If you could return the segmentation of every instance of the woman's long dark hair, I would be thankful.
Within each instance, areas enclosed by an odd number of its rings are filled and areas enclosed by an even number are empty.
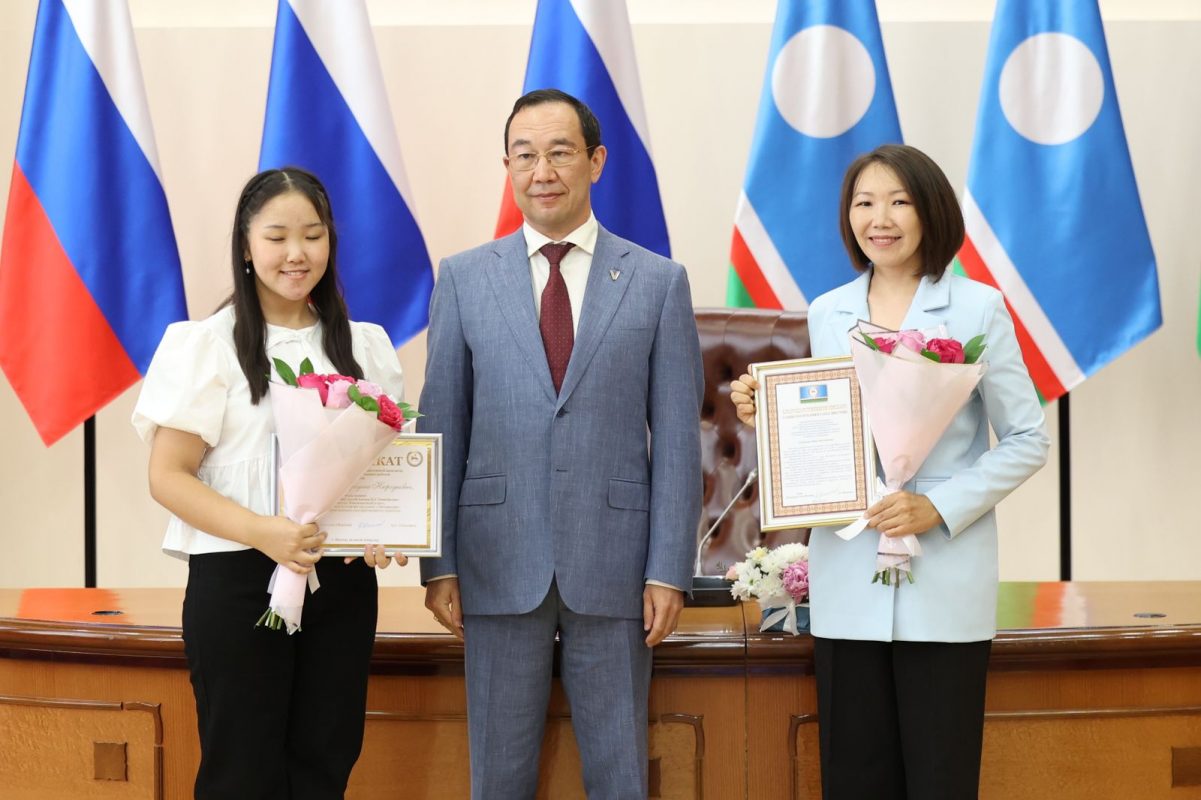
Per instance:
[[[234,291],[226,303],[233,305],[235,313],[234,339],[238,360],[250,387],[252,403],[256,405],[267,392],[271,366],[266,353],[266,325],[257,290],[255,270],[247,259],[249,226],[252,220],[271,199],[289,192],[298,192],[310,201],[326,228],[329,239],[329,255],[326,271],[310,293],[310,299],[323,326],[323,350],[340,374],[359,378],[365,375],[353,356],[349,319],[336,266],[337,236],[328,194],[317,176],[295,166],[262,171],[247,182],[240,195],[235,215],[231,240],[233,280]]]

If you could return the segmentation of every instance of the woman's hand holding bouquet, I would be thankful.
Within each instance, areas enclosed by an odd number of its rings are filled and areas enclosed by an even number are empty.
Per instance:
[[[929,337],[918,331],[890,331],[862,320],[850,333],[852,356],[868,414],[873,437],[886,480],[878,500],[859,521],[836,532],[847,541],[871,526],[880,532],[874,581],[889,585],[898,582],[902,574],[912,583],[912,558],[922,553],[917,535],[941,523],[941,516],[927,498],[900,490],[917,472],[985,373],[987,364],[979,360],[985,348],[983,335],[974,337],[965,345],[945,336]]]
[[[278,563],[269,585],[270,603],[258,624],[292,633],[299,629],[306,587],[315,592],[320,586],[312,567],[320,557],[319,545],[325,540],[313,523],[337,503],[390,443],[408,420],[418,416],[408,404],[394,402],[377,384],[340,375],[316,375],[308,358],[301,363],[298,376],[285,361],[274,359],[276,371],[284,383],[268,384],[280,453],[279,481],[281,506],[286,519],[302,527],[279,531],[264,551]],[[371,550],[364,552],[369,563],[383,565],[387,556]]]

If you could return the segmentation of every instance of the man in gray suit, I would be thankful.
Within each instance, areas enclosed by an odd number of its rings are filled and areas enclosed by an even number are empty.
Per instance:
[[[585,104],[557,90],[538,90],[519,98],[506,125],[504,159],[524,224],[518,232],[442,261],[433,295],[419,430],[443,433],[443,557],[421,562],[427,605],[443,625],[465,640],[472,792],[477,800],[533,798],[537,788],[539,755],[551,683],[555,635],[561,640],[561,677],[570,703],[588,797],[596,799],[647,797],[647,715],[652,648],[674,629],[691,579],[701,494],[699,414],[703,375],[687,277],[683,267],[605,231],[591,214],[590,186],[600,178],[606,159],[598,122]]]

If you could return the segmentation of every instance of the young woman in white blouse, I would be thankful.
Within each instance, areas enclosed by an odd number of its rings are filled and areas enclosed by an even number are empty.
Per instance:
[[[245,185],[238,202],[232,234],[233,297],[210,318],[170,325],[150,365],[132,421],[137,431],[152,447],[149,465],[150,493],[172,514],[163,547],[168,554],[190,561],[183,613],[183,636],[196,700],[202,758],[195,785],[196,798],[341,798],[362,744],[368,672],[377,618],[377,587],[373,567],[386,567],[390,560],[381,550],[366,548],[363,559],[320,559],[318,547],[325,537],[316,524],[300,525],[274,513],[270,503],[272,415],[267,392],[274,357],[296,366],[307,356],[319,373],[334,372],[373,381],[400,398],[404,387],[395,349],[382,327],[349,320],[336,270],[336,234],[327,193],[316,177],[295,167],[261,172]],[[302,574],[317,570],[322,588],[306,599],[303,630],[294,637],[254,625],[266,607],[268,581],[277,563]]]

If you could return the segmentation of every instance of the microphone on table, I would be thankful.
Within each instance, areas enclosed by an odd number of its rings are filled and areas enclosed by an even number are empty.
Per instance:
[[[728,589],[732,583],[721,576],[706,576],[701,574],[702,563],[705,552],[705,548],[733,507],[735,503],[752,484],[756,482],[759,473],[757,467],[751,470],[741,487],[737,491],[706,532],[698,544],[696,557],[694,561],[694,576],[692,582],[692,599],[686,599],[685,605],[696,606],[709,606],[732,605],[737,602]]]

